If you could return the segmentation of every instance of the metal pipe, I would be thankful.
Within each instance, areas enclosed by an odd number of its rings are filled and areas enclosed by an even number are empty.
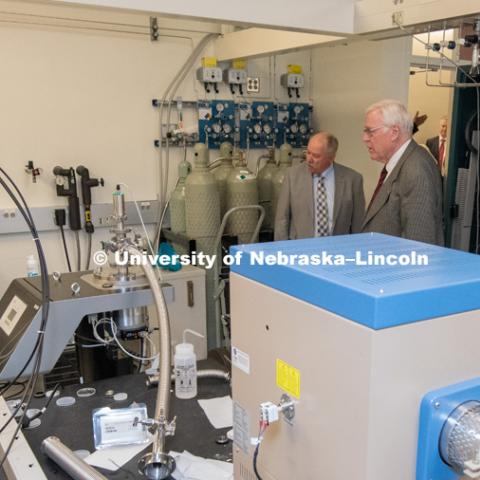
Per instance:
[[[91,466],[75,455],[73,451],[63,444],[60,439],[54,436],[51,436],[44,439],[41,445],[41,448],[44,453],[56,463],[69,475],[76,480],[106,480],[108,479]]]
[[[260,214],[255,230],[252,235],[249,243],[253,243],[257,237],[265,217],[265,210],[263,206],[257,205],[248,205],[244,206],[238,206],[232,208],[226,212],[223,218],[214,243],[214,252],[218,252],[221,245],[221,241],[228,219],[231,214],[237,211],[252,209],[256,209],[259,210]],[[221,294],[222,289],[219,284],[219,271],[222,259],[217,255],[213,268],[214,286],[215,314],[216,336],[216,343],[217,347],[221,345],[220,330],[220,303],[219,299]]]
[[[219,157],[207,165],[208,169],[210,169],[210,170],[217,167],[218,165],[216,164],[220,164],[224,161],[233,159],[230,157]]]
[[[161,233],[161,229],[162,207],[166,212],[166,191],[168,184],[168,168],[164,169],[162,140],[163,138],[163,117],[164,107],[168,95],[174,90],[169,99],[169,107],[177,89],[176,83],[180,83],[183,79],[182,72],[189,72],[197,57],[212,37],[210,35],[206,35],[193,50],[182,67],[179,72],[172,80],[165,91],[160,103],[159,118],[159,137],[160,141],[159,148],[159,192],[160,206],[157,229],[155,234],[154,245],[155,252],[158,251]],[[169,153],[167,152],[166,161],[168,167]],[[167,130],[169,127],[169,113],[167,119]],[[167,151],[169,147],[167,135],[166,142]]]
[[[260,163],[262,159],[269,159],[267,160],[273,159],[274,161],[274,149],[272,148],[273,149],[269,149],[269,151],[267,154],[263,154],[259,156],[257,160],[256,165],[255,177],[258,177],[258,175],[260,167]]]
[[[159,369],[159,379],[154,421],[158,427],[154,433],[152,453],[143,456],[139,463],[139,467],[148,478],[159,480],[167,478],[175,468],[174,458],[166,454],[165,449],[165,436],[173,431],[173,424],[168,422],[170,395],[170,370],[171,342],[170,327],[168,313],[166,303],[156,274],[152,266],[148,262],[142,267],[150,286],[154,299],[158,317],[159,325],[159,343],[158,350],[160,354]],[[143,252],[132,246],[127,246],[128,253],[132,255],[141,256]]]
[[[203,369],[197,371],[197,378],[213,378],[227,381],[228,383],[231,379],[231,376],[229,372],[223,370],[217,369]],[[158,382],[158,375],[147,375],[147,386],[155,386]],[[176,374],[172,373],[170,378],[171,382],[175,382],[175,375]]]

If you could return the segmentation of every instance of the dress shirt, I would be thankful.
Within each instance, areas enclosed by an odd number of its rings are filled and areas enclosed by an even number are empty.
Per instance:
[[[392,156],[388,161],[385,166],[385,167],[387,171],[387,175],[385,179],[386,182],[386,180],[395,167],[408,146],[412,139],[408,139],[405,143],[400,146],[400,147]]]

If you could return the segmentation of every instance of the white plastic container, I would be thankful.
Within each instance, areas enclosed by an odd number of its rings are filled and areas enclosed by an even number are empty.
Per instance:
[[[32,254],[27,256],[27,260],[26,264],[27,270],[27,277],[31,277],[38,276],[40,275],[40,271],[39,264],[35,256],[35,255]]]
[[[197,393],[197,378],[196,357],[193,344],[189,343],[186,343],[185,338],[187,332],[203,338],[203,335],[187,328],[183,333],[183,343],[177,344],[175,348],[174,362],[175,382],[175,394],[178,399],[190,399],[196,397]]]

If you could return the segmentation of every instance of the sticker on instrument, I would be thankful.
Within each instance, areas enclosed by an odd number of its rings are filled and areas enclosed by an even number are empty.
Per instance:
[[[247,374],[250,374],[250,358],[248,354],[244,352],[233,346],[232,345],[231,353],[232,365],[238,368]]]
[[[276,363],[276,380],[277,386],[286,392],[298,399],[300,398],[300,371],[292,366],[281,360],[277,358]]]
[[[15,295],[10,302],[0,319],[0,328],[9,336],[19,321],[27,307],[27,304],[21,300],[18,296]]]
[[[234,401],[233,408],[233,440],[234,444],[242,450],[247,455],[249,451],[250,442],[249,427],[249,418],[248,413],[241,405]]]

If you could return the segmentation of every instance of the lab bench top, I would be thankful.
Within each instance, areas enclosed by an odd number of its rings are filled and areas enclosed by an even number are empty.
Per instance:
[[[46,437],[54,435],[73,451],[83,449],[95,452],[92,421],[92,411],[97,408],[105,407],[118,408],[127,407],[133,402],[146,403],[149,417],[153,419],[157,392],[157,387],[146,387],[146,377],[143,373],[111,378],[84,385],[73,385],[61,389],[61,396],[74,396],[77,402],[71,407],[58,407],[54,399],[43,416],[41,425],[37,428],[23,430],[25,436],[48,479],[66,479],[71,478],[41,452],[41,443]],[[223,445],[216,443],[216,439],[230,428],[216,429],[211,425],[197,400],[224,396],[230,394],[230,386],[225,380],[210,378],[199,378],[198,383],[198,394],[196,399],[180,400],[176,398],[172,388],[170,408],[170,419],[177,415],[175,436],[166,438],[166,449],[181,452],[186,450],[195,455],[225,461],[232,461],[232,445],[230,441]],[[98,469],[105,477],[117,480],[137,478],[145,478],[138,473],[137,462],[143,455],[152,450],[150,445],[116,472]],[[117,393],[124,392],[128,394],[128,400],[118,402],[105,396],[106,390],[113,390]],[[96,390],[96,394],[86,398],[79,398],[76,394],[78,389],[92,385]],[[34,399],[30,408],[43,408],[46,399]],[[199,368],[218,368],[208,363],[199,362]]]

